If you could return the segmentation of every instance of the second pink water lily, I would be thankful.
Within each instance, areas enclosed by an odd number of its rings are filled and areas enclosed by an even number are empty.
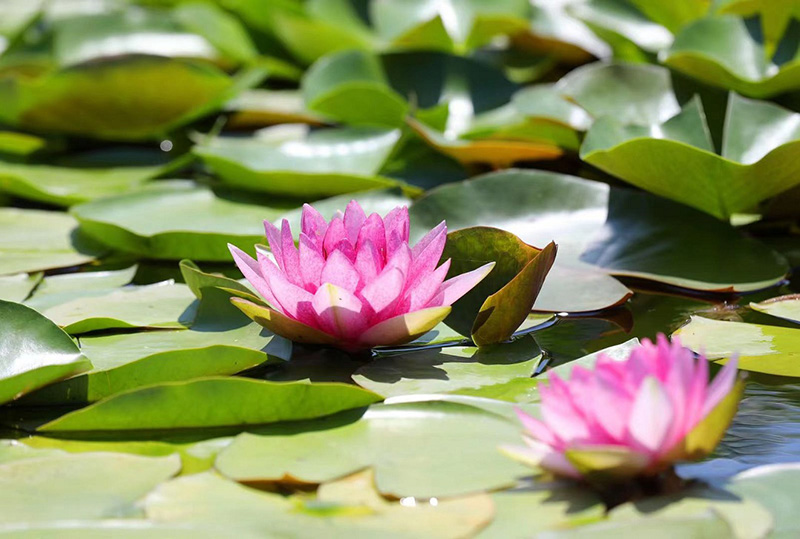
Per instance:
[[[346,349],[361,349],[381,345],[395,345],[408,342],[430,330],[450,313],[451,305],[479,283],[492,269],[493,263],[445,280],[451,261],[438,264],[446,243],[447,229],[444,221],[411,247],[409,243],[410,225],[407,207],[397,207],[383,217],[375,213],[367,216],[357,201],[351,201],[343,214],[339,212],[329,223],[310,205],[303,206],[299,241],[296,246],[289,223],[284,220],[280,229],[265,221],[266,234],[271,253],[258,251],[256,260],[234,246],[229,246],[238,268],[269,305],[264,306],[242,298],[233,298],[234,303],[246,314],[273,332],[298,342],[333,345]]]

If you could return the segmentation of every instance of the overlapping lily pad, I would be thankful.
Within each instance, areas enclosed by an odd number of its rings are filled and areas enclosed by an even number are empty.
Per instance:
[[[744,19],[731,15],[722,15],[698,20],[677,34],[673,45],[663,54],[663,62],[667,65],[714,86],[719,86],[751,97],[767,98],[800,88],[800,63],[795,59],[797,44],[787,39],[786,47],[794,47],[795,51],[788,54],[784,51],[781,56],[784,60],[769,56],[769,50],[753,35]]]
[[[0,344],[0,403],[5,403],[50,383],[84,372],[92,368],[91,362],[85,358],[70,337],[50,321],[28,307],[12,302],[0,301],[0,316],[2,320]]]
[[[525,468],[501,455],[497,450],[498,443],[518,441],[518,428],[513,422],[495,414],[467,404],[434,401],[373,406],[362,418],[336,421],[330,420],[307,425],[281,426],[260,430],[255,434],[242,434],[217,458],[216,467],[226,476],[244,482],[285,481],[311,483],[321,483],[352,473],[368,466],[374,469],[377,489],[384,494],[424,498],[461,495],[486,489],[512,486],[517,478],[528,474]],[[419,440],[425,440],[426,450],[420,451]],[[463,397],[466,403],[471,397]]]
[[[137,193],[108,198],[74,207],[71,211],[81,223],[81,230],[112,248],[152,258],[178,260],[185,258],[208,261],[230,261],[227,242],[249,250],[253,244],[263,242],[262,220],[271,220],[298,204],[279,199],[271,199],[270,206],[255,204],[251,198],[216,192],[209,188],[188,182],[159,182],[159,184]]]
[[[0,300],[15,302],[19,303],[26,299],[34,288],[39,284],[42,279],[42,273],[34,274],[20,274],[4,276],[0,276]]]
[[[11,274],[63,267],[77,266],[91,261],[105,252],[104,248],[78,232],[78,224],[74,218],[63,213],[46,211],[11,208],[0,208],[0,275]]]
[[[512,232],[531,245],[545,245],[551,241],[559,243],[559,254],[534,308],[552,312],[575,311],[590,305],[597,309],[610,306],[605,300],[616,295],[606,290],[620,290],[611,306],[623,302],[630,293],[607,275],[635,276],[682,287],[704,290],[754,290],[780,282],[788,268],[782,257],[756,241],[746,237],[728,225],[690,208],[646,194],[552,173],[515,170],[486,175],[461,183],[444,186],[430,192],[411,207],[412,225],[423,229],[445,218],[451,230],[477,225],[492,226]],[[598,294],[591,298],[569,292],[585,279],[590,279],[585,290]],[[719,267],[718,260],[740,257],[738,263]],[[570,219],[561,219],[569,211]]]
[[[277,142],[265,137],[243,138],[216,138],[197,146],[194,150],[213,171],[227,184],[233,187],[310,200],[352,192],[396,186],[400,183],[380,175],[380,170],[400,137],[399,130],[359,128],[334,128],[308,133],[304,130],[287,132]]]

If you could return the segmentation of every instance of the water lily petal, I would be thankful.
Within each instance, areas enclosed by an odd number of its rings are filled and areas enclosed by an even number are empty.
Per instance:
[[[383,321],[367,329],[359,338],[359,343],[368,347],[382,345],[391,346],[403,344],[411,341],[429,331],[448,316],[451,311],[451,307],[433,307],[417,311],[398,315]]]
[[[367,239],[360,245],[356,255],[354,264],[361,278],[362,282],[369,283],[379,275],[384,270],[384,261],[383,257],[371,240]]]
[[[283,219],[281,229],[281,252],[283,264],[282,269],[290,281],[294,284],[300,286],[304,286],[300,268],[300,263],[298,250],[294,242],[290,226],[288,220]]]
[[[472,289],[490,273],[495,264],[493,261],[474,270],[454,277],[444,282],[436,296],[431,301],[429,305],[438,305],[447,306],[451,305]]]
[[[408,276],[408,288],[413,287],[422,279],[433,271],[436,267],[440,259],[445,246],[447,230],[445,222],[443,221],[418,242],[412,249],[412,260]]]
[[[347,240],[345,227],[341,218],[335,218],[329,223],[323,242],[323,248],[325,256],[330,256],[334,251],[339,243]]]
[[[347,290],[330,283],[323,283],[313,296],[312,305],[321,326],[325,331],[339,336],[346,341],[351,341],[364,330],[367,325],[367,321],[363,314],[363,304],[358,298]]]
[[[361,295],[367,302],[376,315],[377,319],[381,319],[383,314],[390,310],[398,301],[403,291],[404,281],[404,275],[398,268],[388,268],[361,290]]]
[[[373,248],[380,254],[381,262],[385,262],[386,252],[386,236],[383,219],[377,214],[373,213],[367,218],[359,232],[356,244],[356,250],[358,254],[365,246],[367,242],[371,243]]]
[[[451,261],[449,259],[438,268],[424,277],[419,283],[407,291],[401,307],[402,310],[408,312],[420,309],[426,307],[434,296],[439,290],[446,277]]]
[[[281,252],[282,244],[281,231],[269,221],[264,221],[265,233],[270,250],[279,268],[284,269],[283,259],[282,250]]]
[[[301,232],[305,234],[317,245],[321,248],[328,226],[327,222],[321,214],[314,208],[308,204],[304,204],[301,216]]]
[[[259,294],[269,303],[274,306],[279,305],[278,301],[273,294],[266,279],[262,276],[260,267],[258,262],[240,249],[232,244],[228,244],[229,249],[237,266],[244,276],[256,289]]]
[[[252,320],[276,334],[295,342],[307,344],[319,344],[330,345],[338,342],[338,338],[308,325],[304,324],[268,307],[255,304],[242,298],[232,297],[231,302]]]
[[[673,408],[667,392],[659,381],[653,375],[644,379],[634,402],[630,417],[629,432],[634,441],[650,452],[657,452],[663,445],[673,420]]]
[[[703,416],[707,415],[710,411],[716,407],[731,390],[735,383],[736,379],[738,364],[738,358],[734,357],[728,361],[718,373],[712,382],[708,387],[706,397],[703,408]]]
[[[303,282],[303,287],[310,292],[315,292],[318,286],[325,261],[322,255],[321,249],[306,233],[301,233],[299,241],[299,260],[300,272]]]
[[[343,288],[352,293],[355,293],[359,286],[361,279],[359,273],[353,264],[347,256],[339,250],[335,250],[326,260],[321,272],[320,279],[320,283],[328,283]]]
[[[360,230],[367,218],[365,213],[359,204],[356,200],[351,200],[347,206],[344,215],[343,222],[348,239],[352,245],[356,245]]]

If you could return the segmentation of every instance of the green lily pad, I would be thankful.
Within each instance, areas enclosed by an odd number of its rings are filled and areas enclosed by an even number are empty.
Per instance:
[[[495,108],[508,102],[518,87],[492,66],[474,60],[432,52],[402,52],[377,55],[356,51],[348,51],[325,58],[310,68],[303,80],[302,89],[308,109],[342,122],[393,126],[401,126],[409,109],[407,100],[411,100],[422,110],[445,104],[449,109],[451,118],[448,122],[469,122],[471,115]]]
[[[149,140],[165,138],[169,132],[218,108],[240,91],[259,82],[263,74],[257,70],[244,73],[234,80],[212,65],[195,61],[161,57],[132,55],[75,65],[34,79],[7,78],[0,85],[0,120],[11,125],[38,132],[58,133],[113,140]]]
[[[80,265],[92,261],[105,251],[96,242],[90,241],[77,230],[78,224],[73,217],[63,213],[46,211],[11,208],[0,208],[0,275],[37,271],[47,269]]]
[[[396,539],[419,536],[449,538],[469,536],[492,519],[492,502],[487,495],[479,495],[410,507],[387,501],[374,492],[374,487],[368,483],[369,474],[361,474],[322,486],[316,498],[297,496],[288,498],[239,485],[211,472],[177,479],[163,484],[144,499],[142,504],[149,520],[160,524],[180,523],[186,526],[202,526],[224,535],[234,532],[237,537],[289,536],[364,537],[377,535]]]
[[[0,516],[0,523],[6,527],[16,523],[21,527],[28,524],[55,523],[72,520],[134,517],[143,514],[134,503],[158,484],[176,474],[180,468],[180,460],[176,457],[166,457],[154,458],[112,453],[85,453],[20,460],[0,466],[0,479],[3,506],[7,508]],[[41,504],[44,495],[51,503]]]
[[[764,46],[749,30],[744,19],[731,15],[720,15],[701,19],[683,28],[676,36],[674,43],[663,55],[663,62],[668,66],[710,84],[756,98],[767,98],[800,88],[800,63],[795,59],[797,44],[788,61],[776,64],[774,59],[768,58]]]
[[[147,166],[100,168],[61,167],[39,164],[23,164],[0,161],[0,190],[23,198],[60,206],[67,206],[107,196],[120,194],[136,190],[148,180],[163,173],[167,166]]]
[[[749,211],[765,200],[797,185],[799,181],[790,156],[800,144],[800,132],[795,126],[798,115],[773,104],[750,100],[731,94],[723,136],[722,155],[715,154],[701,102],[696,99],[687,104],[679,114],[662,124],[648,127],[622,125],[615,118],[605,117],[597,121],[587,134],[581,149],[581,157],[589,163],[636,186],[694,207],[727,221],[734,214]]]
[[[307,383],[277,383],[241,378],[218,378],[210,377],[183,382],[162,383],[117,394],[80,410],[70,413],[40,427],[40,432],[53,433],[132,431],[225,427],[235,427],[314,418],[333,414],[339,411],[366,406],[381,399],[375,394],[354,386],[330,383],[313,384]]]
[[[413,234],[419,235],[445,218],[451,231],[475,225],[496,227],[513,233],[530,245],[545,245],[553,240],[559,245],[559,254],[533,309],[553,312],[576,311],[575,306],[584,307],[595,298],[583,296],[572,297],[577,283],[587,278],[596,289],[597,299],[611,297],[604,286],[620,288],[615,305],[626,299],[631,293],[608,275],[616,275],[643,278],[686,288],[713,291],[735,290],[744,291],[763,288],[781,281],[788,266],[781,256],[756,241],[743,235],[729,225],[688,207],[644,193],[609,187],[604,184],[546,172],[512,170],[480,176],[469,181],[438,187],[416,202],[410,210]],[[737,258],[737,262],[720,267],[718,260]],[[592,288],[585,282],[580,289],[592,294]],[[609,306],[598,301],[595,310]],[[569,211],[570,219],[559,218]],[[545,305],[541,300],[544,296],[550,301]]]
[[[155,328],[186,327],[193,320],[195,296],[187,286],[168,281],[151,285],[126,287],[90,297],[83,297],[57,304],[44,310],[42,313],[64,329],[67,333],[76,334],[105,329],[118,328]]]
[[[579,65],[590,61],[594,58],[609,58],[612,53],[611,47],[601,39],[585,24],[571,15],[568,8],[572,2],[549,2],[545,0],[533,0],[530,24],[528,31],[513,35],[513,43],[515,47],[535,54],[553,57],[564,63],[571,65]]]
[[[800,465],[796,463],[787,463],[761,466],[741,473],[733,478],[726,488],[735,494],[754,500],[770,511],[774,520],[774,525],[771,531],[771,537],[791,537],[800,531],[800,525],[797,518],[796,507],[792,493],[797,480],[800,476]]]
[[[374,470],[377,490],[383,494],[423,498],[453,496],[514,485],[517,477],[529,474],[525,468],[500,454],[497,445],[519,441],[519,430],[512,420],[467,404],[451,402],[419,402],[372,406],[362,418],[336,421],[330,419],[312,423],[273,427],[239,435],[230,446],[219,455],[215,466],[221,473],[235,480],[247,482],[278,481],[286,480],[304,483],[323,483],[371,466]],[[419,440],[425,440],[425,451],[420,451]],[[465,402],[483,400],[461,396]]]
[[[320,125],[324,123],[324,119],[318,115],[306,109],[302,95],[299,90],[277,90],[253,89],[242,93],[226,104],[225,108],[230,114],[229,120],[225,127],[232,129],[250,129],[285,123],[303,123],[311,125]]]
[[[489,262],[495,262],[494,267],[487,277],[453,305],[453,311],[445,322],[463,334],[471,336],[476,345],[481,346],[498,343],[510,338],[530,312],[548,273],[556,257],[557,246],[552,242],[541,250],[526,244],[512,234],[499,229],[487,227],[473,227],[449,233],[442,258],[451,260],[449,277],[472,271]]]
[[[85,358],[70,337],[54,324],[32,309],[19,304],[0,300],[0,318],[3,322],[0,343],[0,403],[8,402],[43,386],[88,370],[92,368],[90,361]]]
[[[251,249],[253,244],[265,241],[262,220],[273,220],[290,208],[296,207],[295,203],[277,200],[274,206],[264,206],[253,203],[252,197],[240,197],[221,193],[219,197],[212,189],[188,182],[162,182],[141,192],[109,198],[73,207],[72,212],[81,224],[81,231],[117,249],[152,258],[179,260],[185,258],[208,261],[229,261],[231,257],[226,244],[231,243],[244,249]]]
[[[319,130],[309,133],[301,131],[295,136],[274,142],[256,137],[251,139],[231,138],[216,138],[195,147],[194,152],[228,185],[238,188],[309,200],[352,192],[397,186],[400,182],[380,176],[379,171],[401,136],[398,130],[358,128],[333,128]]]
[[[42,281],[42,273],[35,274],[20,274],[4,276],[0,276],[0,300],[20,303],[27,298],[32,290]]]
[[[42,279],[31,296],[24,303],[42,313],[51,307],[79,298],[96,296],[112,292],[130,283],[136,274],[137,266],[120,270],[100,271],[93,271],[47,276]]]
[[[738,369],[781,376],[800,377],[800,329],[716,320],[695,316],[691,319],[690,323],[676,331],[673,335],[679,337],[684,346],[705,355],[709,360],[723,362],[735,355],[739,358]]]
[[[759,15],[766,53],[773,53],[779,42],[784,36],[793,18],[800,19],[800,5],[794,2],[772,2],[768,0],[716,0],[714,6],[718,13],[739,15],[745,17]]]
[[[246,294],[254,295],[254,290],[249,287],[247,281],[242,282],[234,280],[219,274],[213,274],[204,272],[195,264],[190,260],[182,260],[179,264],[181,274],[186,284],[195,296],[199,299],[203,299],[203,291],[207,288],[221,288],[230,291],[236,291]]]
[[[0,154],[22,155],[26,156],[31,154],[46,147],[47,143],[45,139],[28,134],[10,131],[4,131],[0,130]]]
[[[385,397],[425,394],[446,393],[467,389],[473,390],[486,386],[506,383],[518,378],[530,378],[534,373],[535,368],[541,358],[541,352],[533,337],[525,336],[511,343],[482,348],[470,347],[448,347],[382,355],[373,361],[357,370],[352,378],[356,383]]]

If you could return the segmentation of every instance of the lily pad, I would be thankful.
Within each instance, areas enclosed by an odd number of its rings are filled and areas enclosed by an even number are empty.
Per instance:
[[[788,377],[800,377],[800,329],[716,320],[696,316],[691,319],[690,323],[676,331],[673,335],[679,337],[684,346],[704,355],[710,360],[723,363],[735,355],[739,358],[738,369]]]
[[[4,276],[0,276],[0,300],[15,302],[19,303],[26,299],[30,293],[42,280],[42,273],[35,274],[21,274]]]
[[[34,79],[6,78],[0,85],[0,120],[10,125],[37,132],[58,133],[114,140],[149,140],[166,138],[169,132],[220,107],[240,91],[258,83],[263,75],[259,70],[246,72],[234,80],[212,65],[195,61],[161,57],[132,55],[75,65]]]
[[[331,419],[313,423],[279,426],[239,435],[230,446],[219,455],[215,466],[221,473],[233,479],[246,482],[281,481],[308,483],[322,483],[353,473],[366,467],[373,467],[377,490],[386,495],[423,498],[453,496],[514,485],[517,477],[529,474],[525,468],[501,455],[497,449],[498,444],[519,441],[519,430],[512,420],[467,404],[449,402],[424,401],[411,403],[372,406],[362,418],[335,421]],[[462,397],[465,402],[486,400]],[[420,446],[420,440],[424,440],[424,451]]]
[[[800,116],[773,104],[745,99],[735,95],[730,96],[723,138],[722,155],[715,154],[701,102],[696,99],[687,104],[679,114],[662,124],[648,127],[624,126],[612,117],[600,118],[587,134],[581,149],[581,157],[587,162],[636,186],[694,207],[727,221],[734,214],[750,211],[763,201],[795,186],[800,182],[789,157],[800,144],[800,132],[795,126]]]
[[[410,507],[385,500],[375,493],[366,473],[323,486],[316,499],[297,496],[287,498],[277,494],[264,492],[236,484],[211,472],[177,479],[163,484],[144,499],[143,504],[148,520],[162,524],[179,523],[188,526],[200,525],[224,535],[233,532],[238,536],[257,537],[280,535],[290,536],[363,537],[378,535],[396,539],[419,536],[442,538],[453,538],[471,535],[492,519],[492,506],[490,498],[483,494],[451,500],[443,500],[435,505],[421,504]]]
[[[600,299],[609,297],[606,286],[621,289],[614,305],[624,301],[630,292],[608,275],[620,275],[643,278],[686,288],[710,291],[745,291],[763,288],[781,281],[788,267],[781,256],[726,224],[693,209],[644,193],[621,189],[573,177],[545,172],[511,170],[481,176],[468,181],[439,187],[416,202],[410,210],[413,232],[416,236],[445,218],[451,230],[474,226],[493,226],[513,233],[530,245],[545,245],[553,240],[559,245],[559,254],[539,296],[555,300],[545,306],[538,300],[533,309],[554,312],[575,311],[574,304],[584,308],[592,297],[571,297],[577,280],[590,279]],[[739,261],[720,267],[718,261],[734,256]],[[610,306],[596,302],[596,310]],[[560,218],[569,211],[570,219]],[[592,291],[588,285],[583,290]]]
[[[92,368],[90,361],[85,358],[70,337],[54,324],[33,310],[20,304],[0,300],[0,318],[3,322],[0,341],[0,403],[8,402],[43,386],[88,370]]]
[[[763,44],[750,32],[744,19],[731,15],[720,15],[701,19],[683,28],[676,36],[674,43],[663,55],[662,61],[668,66],[710,84],[756,98],[767,98],[800,88],[800,64],[795,57],[797,50],[788,55],[789,60],[782,62],[776,58],[769,58]]]
[[[557,246],[552,242],[541,250],[526,244],[514,235],[499,229],[487,227],[473,227],[449,233],[442,258],[452,260],[448,276],[451,277],[474,270],[486,263],[494,262],[495,266],[486,278],[453,305],[453,311],[445,322],[463,334],[471,336],[476,345],[481,346],[502,342],[511,336],[527,317],[533,306],[556,256]]]
[[[76,266],[90,262],[103,253],[104,249],[78,232],[78,224],[74,218],[64,213],[36,210],[9,208],[0,208],[0,275],[13,274],[54,268]]]
[[[773,537],[790,537],[800,532],[800,525],[797,519],[796,506],[787,495],[792,492],[800,473],[800,463],[786,463],[761,466],[739,474],[727,485],[727,489],[740,496],[744,496],[757,501],[763,506],[770,511],[774,519],[774,526],[771,531]]]
[[[31,296],[24,303],[40,312],[43,312],[53,306],[71,301],[78,298],[102,295],[116,290],[130,283],[136,274],[137,266],[119,270],[93,271],[46,276],[42,279]]]
[[[53,433],[140,431],[225,427],[240,427],[276,422],[306,419],[330,415],[343,410],[367,406],[381,399],[375,394],[354,386],[330,383],[313,384],[307,383],[277,383],[241,378],[218,378],[210,377],[184,382],[162,383],[117,394],[80,410],[70,413],[40,427],[40,432]]]
[[[469,347],[448,347],[382,355],[373,361],[357,370],[353,377],[356,383],[386,397],[419,394],[447,393],[467,389],[474,391],[485,386],[508,383],[518,378],[530,378],[534,374],[535,368],[541,358],[541,352],[533,337],[525,336],[512,343],[483,348]]]
[[[176,474],[180,468],[180,461],[176,456],[154,458],[112,453],[87,453],[53,456],[15,461],[0,466],[0,496],[5,509],[0,516],[0,523],[5,526],[16,524],[22,527],[28,524],[55,523],[72,520],[134,517],[143,514],[134,503],[161,482]],[[50,503],[45,504],[41,502],[43,495]]]
[[[774,298],[756,303],[750,303],[750,307],[755,310],[766,314],[794,322],[800,323],[800,295],[792,294]]]
[[[400,137],[399,130],[357,128],[333,128],[318,130],[311,133],[299,132],[299,136],[274,142],[256,137],[251,139],[233,138],[216,138],[195,147],[194,151],[226,184],[238,188],[309,200],[352,192],[397,186],[399,182],[381,176],[379,172]]]
[[[179,260],[185,258],[208,261],[230,261],[228,242],[246,250],[265,239],[261,221],[274,219],[297,204],[276,199],[274,207],[254,204],[251,197],[244,198],[222,193],[218,196],[212,189],[187,182],[165,182],[136,193],[109,198],[76,206],[71,211],[81,224],[81,230],[108,245],[120,250],[152,258]]]
[[[42,314],[52,320],[70,334],[77,334],[112,328],[155,328],[186,327],[193,320],[195,296],[187,286],[168,281],[151,285],[127,287],[91,297],[83,297],[55,305],[44,310]]]
[[[230,114],[229,120],[226,126],[231,129],[250,129],[285,123],[303,123],[311,125],[320,125],[324,123],[324,119],[318,115],[307,110],[301,93],[297,90],[278,90],[254,89],[245,91],[226,104],[225,108]]]

